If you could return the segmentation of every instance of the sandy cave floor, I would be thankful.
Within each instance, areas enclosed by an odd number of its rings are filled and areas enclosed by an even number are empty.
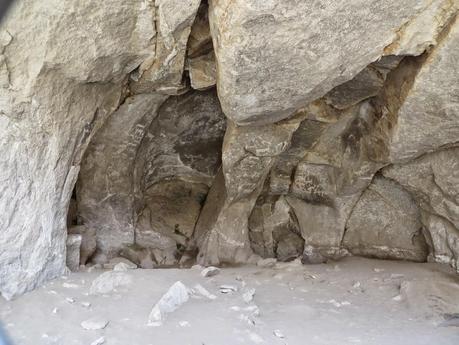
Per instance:
[[[51,282],[39,289],[13,301],[0,300],[0,319],[16,345],[37,345],[41,344],[84,345],[99,344],[96,340],[104,338],[104,344],[155,345],[176,344],[193,345],[277,344],[340,345],[352,344],[419,345],[459,345],[459,323],[452,313],[459,312],[459,279],[448,267],[436,264],[422,264],[354,258],[348,258],[336,263],[306,266],[296,263],[278,264],[271,269],[252,266],[222,269],[219,275],[209,278],[201,277],[199,269],[182,269],[130,270],[124,273],[133,277],[131,285],[107,295],[89,295],[88,291],[93,280],[101,274],[102,270],[74,273]],[[147,326],[148,316],[153,306],[175,281],[182,281],[188,288],[200,284],[217,297],[213,300],[200,296],[195,296],[168,316],[162,326],[156,327]],[[102,330],[84,330],[80,322],[94,317],[98,317],[110,322]],[[257,289],[253,301],[246,304],[241,295],[250,288]],[[236,286],[239,290],[225,295],[218,289],[223,284]],[[256,304],[260,313],[254,312]]]

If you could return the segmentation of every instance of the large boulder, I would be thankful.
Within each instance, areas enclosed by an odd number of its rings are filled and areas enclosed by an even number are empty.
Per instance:
[[[346,230],[343,240],[343,246],[353,254],[386,259],[410,260],[424,262],[427,257],[427,246],[422,230],[420,212],[411,195],[395,182],[378,176],[365,191],[353,209],[346,225]]]
[[[294,0],[210,0],[210,24],[217,59],[218,89],[225,114],[238,124],[270,123],[289,117],[299,108],[321,97],[333,88],[351,79],[371,63],[383,56],[401,52],[417,55],[430,45],[434,44],[440,30],[454,13],[455,4],[445,0],[410,0],[402,2],[395,0],[368,0],[303,2]],[[426,20],[430,28],[425,30]]]

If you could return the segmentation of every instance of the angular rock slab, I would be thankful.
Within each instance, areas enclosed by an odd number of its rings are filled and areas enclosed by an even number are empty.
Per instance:
[[[438,13],[438,9],[428,0],[410,0],[402,2],[395,0],[358,0],[339,2],[333,0],[313,2],[305,2],[290,0],[210,0],[209,19],[217,61],[219,95],[225,114],[238,124],[271,123],[289,117],[296,110],[321,97],[333,88],[351,79],[373,61],[386,54],[384,49],[395,41],[406,45],[414,40],[418,43],[418,37],[413,37],[402,43],[399,38],[403,34],[403,28],[409,23],[415,23],[414,28],[425,27],[425,23],[415,21],[417,17],[428,12]],[[434,1],[446,6],[450,1]],[[432,27],[438,23],[432,19]]]
[[[376,176],[371,185],[365,191],[353,209],[346,225],[346,230],[343,240],[343,244],[353,255],[369,256],[384,259],[410,260],[424,262],[427,257],[427,245],[422,230],[422,226],[420,218],[420,211],[409,193],[394,181]]]

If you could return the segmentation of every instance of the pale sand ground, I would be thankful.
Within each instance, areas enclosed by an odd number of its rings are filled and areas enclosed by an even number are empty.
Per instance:
[[[49,284],[10,303],[0,299],[0,319],[16,345],[60,344],[65,345],[88,345],[104,335],[106,345],[165,345],[169,344],[198,345],[275,344],[340,345],[354,344],[371,345],[459,345],[459,327],[442,325],[445,313],[459,313],[459,278],[449,268],[439,265],[349,258],[336,263],[308,266],[292,264],[280,264],[274,268],[262,268],[254,266],[222,269],[220,274],[211,278],[203,278],[197,269],[185,269],[129,270],[134,282],[129,288],[106,296],[89,296],[88,291],[91,283],[102,271],[74,273]],[[192,298],[178,310],[169,315],[161,327],[148,327],[147,321],[151,308],[173,283],[180,280],[189,288],[198,283],[217,296],[215,300]],[[242,279],[248,288],[256,288],[256,294],[253,301],[260,309],[260,316],[252,316],[242,298]],[[84,330],[79,323],[94,316],[102,317],[110,322],[103,330]],[[223,283],[238,286],[240,290],[232,294],[221,294],[218,289]],[[278,329],[286,338],[280,339],[272,333]],[[91,302],[90,308],[82,306],[81,302]],[[180,321],[187,321],[190,326],[181,326]]]

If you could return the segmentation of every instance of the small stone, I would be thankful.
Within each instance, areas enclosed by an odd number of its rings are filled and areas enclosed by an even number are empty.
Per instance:
[[[75,301],[75,299],[73,298],[67,297],[66,300],[67,302],[73,304]]]
[[[245,303],[249,303],[252,302],[256,291],[254,288],[248,290],[244,293],[243,293],[242,297]]]
[[[81,302],[81,306],[86,307],[84,308],[88,308],[92,305],[91,304],[90,302]]]
[[[212,294],[206,289],[202,286],[202,285],[198,284],[194,286],[194,291],[198,292],[201,295],[211,300],[213,300],[217,298],[218,297]]]
[[[220,291],[220,292],[225,294],[230,293],[236,292],[238,290],[236,286],[230,285],[223,285],[219,287]]]
[[[181,327],[191,327],[190,323],[187,321],[180,321],[179,324]]]
[[[132,267],[125,263],[119,263],[114,266],[113,271],[128,271],[130,269],[134,269],[138,267]]]
[[[379,273],[383,272],[386,270],[379,268],[374,268],[374,270],[373,268],[374,272]]]
[[[361,287],[361,283],[359,281],[355,281],[352,286],[352,287],[356,289]]]
[[[277,337],[281,339],[284,339],[285,337],[281,331],[277,329],[273,331],[273,334]]]
[[[182,282],[178,281],[169,288],[169,289],[154,306],[149,316],[148,321],[148,326],[157,326],[161,325],[167,313],[171,313],[177,309],[183,304],[188,301],[189,297],[189,292],[186,286]]]
[[[57,314],[58,312],[58,308],[54,308],[52,311],[53,314]]]
[[[105,337],[101,337],[97,339],[90,344],[92,345],[100,345],[105,343]]]
[[[196,270],[202,270],[204,267],[202,265],[196,264],[197,265],[193,265],[191,268],[191,269]]]
[[[404,277],[404,275],[402,274],[391,274],[390,277],[392,279],[403,279]]]
[[[106,269],[111,269],[115,270],[115,267],[120,264],[124,264],[119,266],[119,268],[121,268],[125,267],[128,269],[135,269],[139,267],[136,264],[129,260],[125,258],[121,257],[117,257],[112,259],[107,263],[102,266]],[[118,271],[122,271],[124,269],[118,269]]]
[[[61,285],[65,288],[75,289],[79,288],[79,285],[71,283],[66,283],[66,282]]]
[[[129,286],[132,282],[132,278],[127,274],[123,272],[109,271],[111,272],[106,272],[102,274],[97,278],[93,282],[90,288],[89,292],[91,295],[100,294],[104,294],[111,293],[115,291],[119,288],[125,288]]]
[[[211,277],[219,274],[220,273],[220,269],[216,267],[212,266],[210,266],[201,271],[201,276],[206,277]]]
[[[99,318],[95,317],[84,321],[81,323],[81,327],[87,330],[98,330],[103,329],[108,325],[109,321]]]
[[[273,258],[269,258],[265,259],[262,259],[257,262],[257,266],[266,268],[270,268],[274,267],[277,262],[277,259]]]
[[[402,295],[398,294],[400,295],[398,295],[392,298],[392,300],[397,301],[397,302],[402,300]]]

